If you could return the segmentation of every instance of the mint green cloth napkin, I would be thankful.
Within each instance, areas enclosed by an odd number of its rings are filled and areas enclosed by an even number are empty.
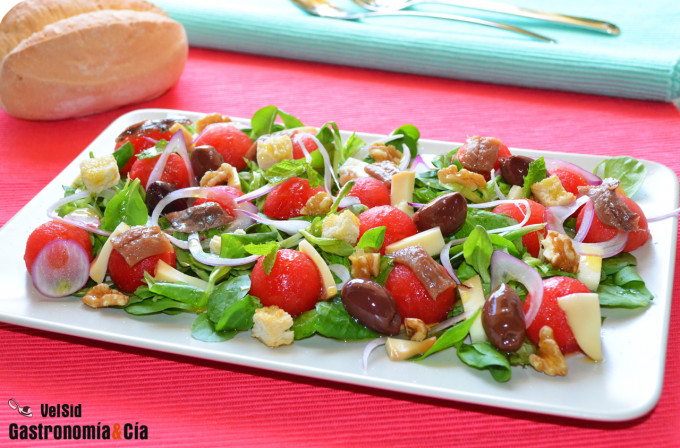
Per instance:
[[[356,22],[310,16],[286,0],[151,0],[185,26],[191,46],[220,49],[249,53],[467,80],[670,102],[680,97],[680,0],[656,0],[649,2],[634,0],[574,0],[569,2],[554,0],[508,0],[521,6],[607,20],[618,25],[623,32],[617,37],[526,19],[438,5],[420,5],[413,9],[472,15],[524,27],[557,40],[556,44],[543,43],[526,37],[482,26],[442,20],[398,17],[371,18]],[[335,0],[336,4],[358,11],[358,7],[348,0]]]

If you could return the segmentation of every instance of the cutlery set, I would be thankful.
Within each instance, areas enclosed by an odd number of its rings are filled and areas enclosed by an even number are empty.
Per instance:
[[[359,13],[346,11],[328,0],[289,0],[293,3],[310,14],[321,17],[345,20],[360,21],[374,17],[398,16],[442,19],[475,24],[499,29],[519,34],[540,41],[550,43],[557,43],[551,38],[510,24],[463,15],[417,11],[408,9],[417,4],[427,3],[460,7],[469,9],[503,14],[556,23],[615,36],[620,34],[620,29],[613,23],[594,19],[567,15],[523,8],[491,0],[352,0],[367,11]]]

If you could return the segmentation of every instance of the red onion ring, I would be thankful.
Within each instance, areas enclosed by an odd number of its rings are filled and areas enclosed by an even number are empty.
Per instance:
[[[402,146],[403,149],[402,153],[402,157],[398,166],[399,170],[403,171],[407,170],[411,162],[411,154],[409,149],[404,143]]]
[[[540,274],[533,268],[524,262],[503,251],[495,250],[492,255],[490,264],[491,282],[490,289],[493,291],[503,282],[508,279],[515,279],[524,285],[527,289],[532,298],[530,308],[525,314],[525,327],[529,328],[533,322],[541,306],[543,298],[543,283]]]
[[[212,198],[217,199],[221,196],[235,201],[235,197],[224,190],[218,189],[214,189],[210,187],[190,187],[169,192],[169,194],[159,201],[157,205],[151,213],[148,224],[154,226],[158,226],[158,220],[166,206],[175,200],[185,198],[198,198],[200,197],[209,199]],[[168,234],[167,236],[173,244],[185,250],[189,249],[187,242],[178,239]],[[235,212],[243,211],[251,206],[244,202],[240,204],[236,203]],[[241,220],[237,217],[236,221],[238,226],[246,223],[246,220]],[[234,225],[233,221],[230,225]]]
[[[49,206],[46,212],[48,217],[54,220],[75,226],[83,229],[89,232],[104,236],[108,236],[112,233],[75,219],[68,219],[68,214],[64,217],[60,217],[56,212],[57,209],[66,204],[88,197],[91,193],[87,190],[83,190],[59,200]]]
[[[292,141],[297,142],[304,155],[305,159],[305,161],[309,164],[311,164],[312,160],[311,154],[310,153],[307,149],[305,144],[302,141],[302,140],[301,136],[297,133],[292,135]]]
[[[196,232],[189,235],[188,242],[188,248],[194,258],[201,263],[212,266],[239,266],[258,261],[259,255],[253,255],[241,258],[225,258],[204,252],[200,242],[199,236]]]
[[[336,286],[339,292],[348,280],[352,279],[349,271],[344,265],[337,263],[328,265],[329,269],[342,281]]]
[[[240,210],[240,212],[247,215],[256,221],[266,225],[271,225],[280,230],[291,235],[296,233],[300,230],[302,230],[309,227],[310,223],[306,221],[302,220],[273,220],[245,210]]]
[[[572,163],[557,159],[543,157],[545,162],[547,171],[551,174],[553,170],[559,169],[563,169],[577,174],[581,176],[591,185],[599,185],[602,183],[602,179],[598,176]]]
[[[238,213],[244,210],[253,213],[258,213],[258,208],[250,202],[244,202],[242,203],[237,203],[234,210],[236,215],[234,220],[226,227],[226,232],[233,232],[240,229],[245,229],[251,225],[255,221],[250,217],[243,213]]]
[[[183,160],[189,176],[190,185],[195,186],[197,185],[188,153],[182,130],[176,131],[159,157],[149,177],[145,188],[155,182],[160,180],[167,164],[168,159],[171,153],[177,152]]]
[[[507,198],[501,191],[497,183],[497,177],[495,174],[495,169],[492,169],[490,175],[494,190],[496,194],[500,200],[507,200]]]
[[[297,133],[296,138],[298,135],[300,145],[304,147],[304,141],[302,138],[303,135],[308,137],[317,145],[317,149],[320,153],[324,162],[324,185],[326,190],[331,196],[332,187],[331,180],[335,183],[336,187],[340,189],[339,183],[336,177],[331,164],[330,157],[324,146],[315,135],[308,133]]]
[[[340,201],[337,208],[341,209],[349,207],[353,205],[357,205],[361,204],[361,202],[359,198],[355,196],[350,196],[350,195],[343,197]]]
[[[267,194],[274,190],[278,186],[273,184],[267,184],[263,186],[239,197],[235,198],[236,204],[240,203],[258,198]]]
[[[468,314],[464,312],[453,317],[445,320],[435,325],[429,329],[428,334],[434,334],[438,332],[442,331],[472,317],[476,312]]]
[[[672,217],[677,216],[680,212],[680,208],[679,208],[672,211],[658,216],[646,218],[648,223],[649,222],[653,222],[658,221]]]
[[[546,221],[548,230],[552,230],[561,233],[566,234],[563,225],[564,221],[573,214],[583,205],[591,200],[586,196],[581,196],[568,205],[562,206],[555,206],[547,208],[544,213],[544,220]]]
[[[495,207],[502,204],[513,204],[519,208],[525,215],[522,221],[516,224],[501,228],[487,230],[487,233],[500,233],[517,229],[523,227],[527,223],[531,216],[531,208],[527,199],[519,199],[517,200],[499,200],[476,204],[468,204],[468,208],[484,209],[487,208]],[[525,210],[523,210],[519,207],[519,203],[525,206]]]
[[[368,369],[368,361],[369,357],[373,350],[377,348],[386,344],[387,338],[383,337],[380,337],[369,342],[364,349],[362,356],[362,368],[364,373],[366,373]]]
[[[574,242],[574,248],[579,255],[589,255],[598,256],[604,258],[608,258],[618,254],[623,251],[628,241],[629,233],[624,231],[619,231],[616,236],[611,239],[610,240],[598,243],[592,243]]]
[[[410,168],[411,171],[415,171],[417,173],[428,171],[429,171],[435,168],[432,166],[424,160],[420,154],[418,154],[413,160],[413,162]]]
[[[588,233],[592,224],[595,215],[594,204],[591,199],[585,202],[584,213],[581,224],[573,240],[577,242],[582,242]]]
[[[442,265],[455,282],[459,286],[461,283],[451,265],[449,251],[452,245],[452,241],[449,241],[444,247],[440,253],[440,261]]]

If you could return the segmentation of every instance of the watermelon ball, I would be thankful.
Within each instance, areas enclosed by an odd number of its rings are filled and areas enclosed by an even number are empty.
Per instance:
[[[493,209],[493,213],[500,213],[508,215],[518,222],[523,221],[526,214],[526,207],[522,200],[515,203],[505,203],[498,206]],[[539,236],[545,235],[545,230],[528,233],[522,237],[522,243],[527,249],[530,255],[534,257],[538,257],[540,250],[540,243]],[[544,219],[545,207],[537,202],[527,199],[531,213],[529,218],[525,226],[536,224],[545,223]]]
[[[571,329],[568,324],[565,313],[559,306],[557,302],[558,298],[569,294],[578,293],[591,293],[587,286],[578,280],[568,277],[557,276],[549,278],[543,280],[543,297],[541,305],[535,318],[531,325],[527,329],[527,336],[533,343],[537,345],[540,339],[539,334],[541,328],[546,325],[552,328],[554,334],[554,338],[563,354],[577,353],[580,349]],[[524,304],[524,313],[528,312],[532,299],[531,295],[527,295]]]
[[[189,174],[185,163],[181,156],[175,153],[171,153],[168,158],[160,180],[168,183],[179,189],[186,188],[190,186]],[[130,179],[139,179],[142,186],[146,189],[149,178],[160,157],[154,158],[136,159],[132,165],[129,174]]]
[[[408,267],[404,265],[396,264],[386,280],[385,287],[393,296],[396,302],[400,315],[404,318],[418,318],[429,324],[439,322],[446,318],[455,301],[455,288],[452,287],[439,294],[438,298],[432,298],[413,271]]]
[[[258,298],[263,306],[277,306],[287,312],[292,316],[296,316],[306,311],[313,309],[316,303],[320,300],[322,292],[322,281],[316,265],[306,254],[292,249],[281,249],[277,253],[274,265],[269,274],[265,273],[263,265],[264,257],[260,257],[254,267],[251,276],[251,288],[249,293]]]
[[[162,260],[173,268],[176,267],[176,255],[174,251],[164,253],[147,257],[130,267],[121,254],[114,249],[111,252],[108,264],[108,271],[112,281],[115,283],[120,291],[126,293],[133,293],[137,288],[146,284],[144,281],[144,272],[154,275],[156,267],[159,261]]]
[[[243,170],[248,165],[244,159],[250,159],[254,153],[251,149],[253,142],[250,137],[231,123],[216,123],[208,126],[198,137],[194,143],[195,147],[207,145],[213,147],[223,158],[225,162],[234,167],[239,171]]]
[[[389,205],[385,205],[368,209],[359,215],[360,225],[360,234],[359,238],[367,231],[374,228],[382,226],[386,227],[384,242],[381,248],[381,253],[384,254],[386,247],[395,242],[416,234],[417,230],[416,226],[409,215],[402,211]]]
[[[300,212],[310,198],[320,192],[324,191],[323,187],[312,188],[307,179],[294,177],[284,182],[268,194],[263,207],[264,214],[271,218],[275,219],[284,220],[300,216]]]
[[[354,184],[347,195],[357,197],[362,204],[370,208],[385,205],[390,205],[391,201],[390,190],[384,183],[372,177],[361,177],[354,180]]]

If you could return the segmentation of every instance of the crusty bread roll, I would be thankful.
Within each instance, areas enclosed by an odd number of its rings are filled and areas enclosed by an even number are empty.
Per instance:
[[[157,97],[177,82],[186,62],[188,47],[186,34],[181,24],[169,18],[162,10],[142,0],[27,0],[18,5],[8,13],[0,24],[0,106],[15,117],[36,120],[55,120],[92,114]]]

